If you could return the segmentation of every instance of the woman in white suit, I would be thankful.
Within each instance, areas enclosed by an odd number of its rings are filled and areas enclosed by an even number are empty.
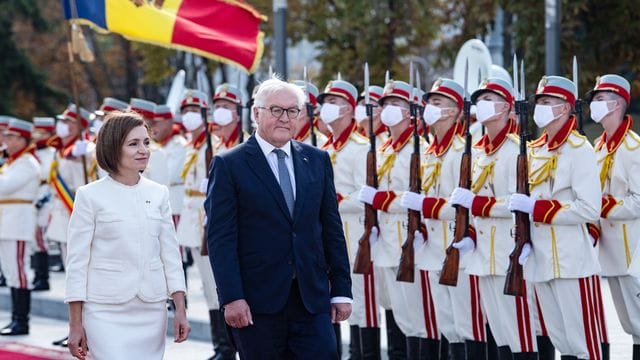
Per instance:
[[[77,359],[85,359],[88,347],[92,359],[163,359],[167,324],[166,299],[171,296],[176,306],[173,328],[175,342],[185,341],[190,330],[186,317],[184,303],[185,281],[170,209],[168,189],[141,176],[148,163],[150,138],[142,117],[132,112],[113,112],[108,115],[97,138],[96,153],[99,166],[108,172],[109,176],[79,188],[76,194],[68,231],[67,275],[65,301],[69,304],[70,314],[69,350]]]

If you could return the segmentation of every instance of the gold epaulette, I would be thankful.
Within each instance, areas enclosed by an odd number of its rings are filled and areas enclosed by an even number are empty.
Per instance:
[[[624,143],[626,148],[631,151],[635,150],[639,148],[640,148],[640,136],[632,130],[628,130],[627,135],[624,139]]]
[[[360,134],[356,132],[354,132],[350,135],[350,139],[357,143],[358,144],[369,144],[369,139]]]
[[[507,134],[507,139],[511,140],[513,142],[518,145],[520,145],[520,137],[516,134]]]
[[[464,149],[465,145],[465,140],[462,136],[458,135],[455,135],[452,145],[453,149],[457,151]]]
[[[573,130],[570,135],[567,139],[567,141],[572,147],[576,148],[582,146],[587,140],[586,136],[582,135],[577,131]]]

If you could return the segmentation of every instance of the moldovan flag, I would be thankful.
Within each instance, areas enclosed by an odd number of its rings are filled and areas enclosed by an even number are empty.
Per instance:
[[[121,34],[127,39],[185,51],[243,68],[248,72],[252,72],[257,68],[263,52],[263,41],[264,33],[259,30],[261,22],[267,18],[242,0],[66,0],[62,0],[65,17],[72,22],[90,26],[99,32],[111,32]]]

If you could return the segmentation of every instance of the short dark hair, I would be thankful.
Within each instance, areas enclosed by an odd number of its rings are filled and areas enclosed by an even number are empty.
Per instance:
[[[104,123],[100,129],[98,134],[96,146],[96,157],[99,166],[110,174],[117,174],[123,145],[127,136],[131,130],[139,126],[146,126],[144,120],[138,113],[131,111],[112,111],[107,114],[104,120]]]

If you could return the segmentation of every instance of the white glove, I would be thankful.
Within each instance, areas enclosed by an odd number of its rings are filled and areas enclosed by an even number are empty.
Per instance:
[[[204,178],[201,183],[199,189],[200,192],[203,193],[207,193],[208,187],[208,178]]]
[[[89,142],[88,140],[80,140],[75,142],[74,146],[72,149],[71,154],[75,157],[80,157],[87,154],[87,150]]]
[[[371,246],[373,246],[379,239],[379,231],[377,227],[375,226],[373,227],[372,227],[369,239],[370,245]]]
[[[469,209],[471,208],[475,195],[472,191],[461,187],[456,187],[451,195],[450,202],[454,205],[459,205]]]
[[[529,243],[525,243],[523,247],[520,255],[518,259],[518,263],[523,266],[526,262],[532,250],[532,248],[530,244]]]
[[[474,241],[469,237],[464,237],[461,241],[457,242],[455,242],[451,245],[455,248],[458,249],[460,253],[460,257],[462,257],[473,250],[474,250],[475,246]]]
[[[535,200],[528,196],[523,194],[517,193],[513,193],[510,198],[508,205],[508,209],[511,211],[518,211],[531,214],[534,210]]]
[[[363,185],[360,190],[358,196],[358,200],[367,204],[372,205],[373,203],[374,198],[377,192],[377,189],[369,186],[367,185]]]
[[[400,202],[400,206],[409,209],[416,211],[422,211],[423,201],[425,197],[424,195],[409,191],[405,191],[401,198]]]
[[[418,250],[425,245],[425,240],[423,235],[421,231],[417,230],[416,230],[414,234],[414,240],[413,244],[414,248],[414,252]]]

